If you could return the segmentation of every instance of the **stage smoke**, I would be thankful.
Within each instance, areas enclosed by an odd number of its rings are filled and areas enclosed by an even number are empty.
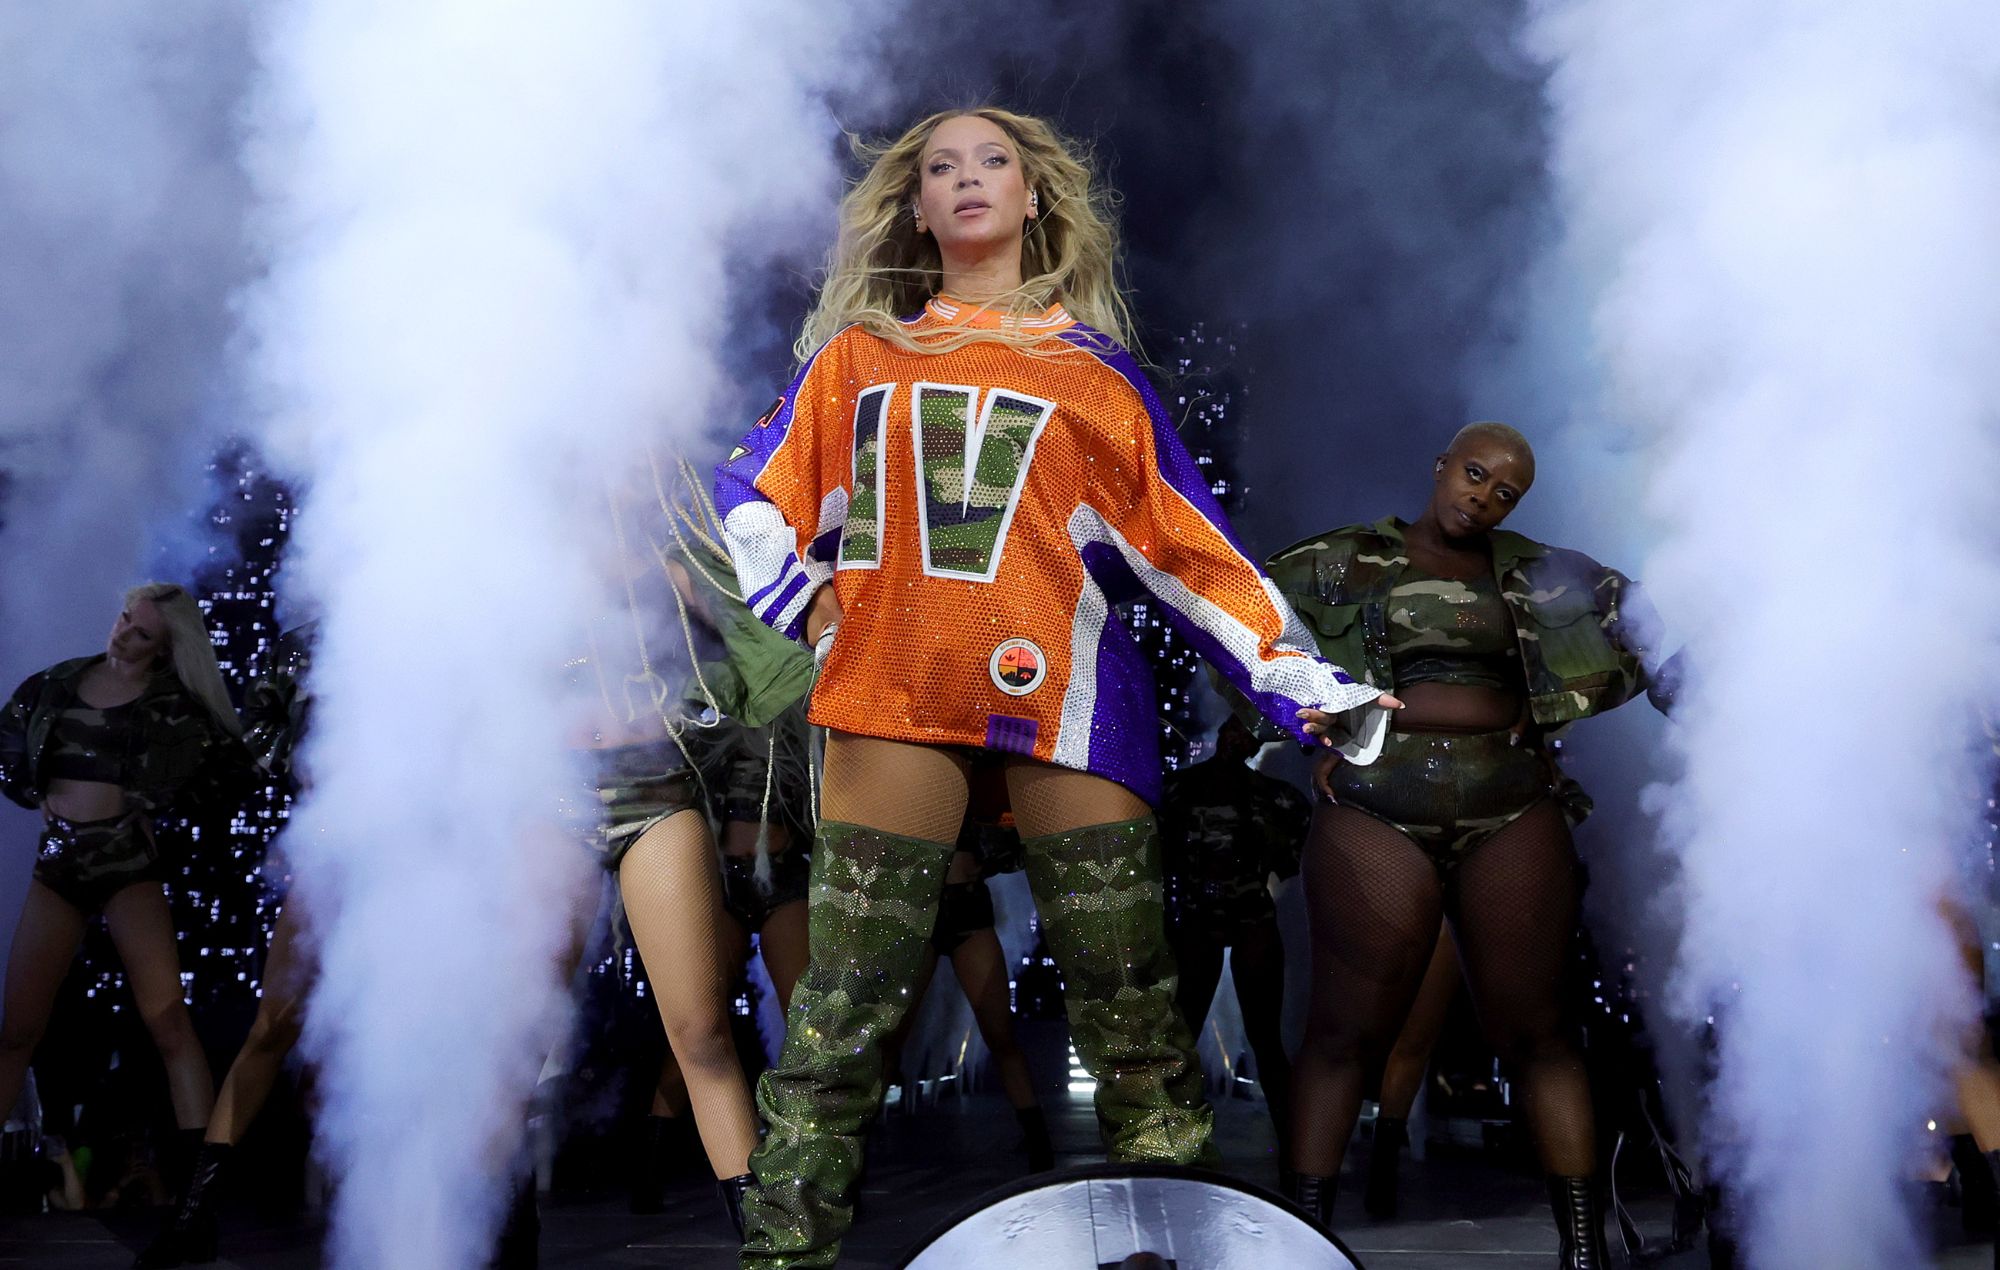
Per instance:
[[[1705,1124],[1705,1154],[1740,1203],[1749,1264],[1767,1268],[1922,1264],[1924,1244],[1899,1200],[1924,1119],[1948,1097],[1940,1077],[1975,1012],[1938,905],[1959,887],[1986,787],[1975,717],[2000,671],[2000,567],[1991,508],[2000,472],[2000,242],[2000,30],[1987,3],[1935,0],[1909,5],[1695,3],[1643,10],[1586,0],[1552,0],[1537,7],[1529,42],[1549,60],[1567,285],[1586,302],[1606,393],[1580,407],[1579,429],[1623,431],[1665,538],[1642,572],[1688,650],[1690,675],[1670,733],[1686,772],[1662,797],[1667,832],[1681,859],[1684,931],[1671,1005],[1690,1028],[1714,1018],[1718,1047]]]
[[[193,553],[172,537],[185,532],[203,486],[203,466],[225,426],[227,299],[245,275],[241,237],[246,187],[237,169],[231,114],[249,66],[246,6],[236,0],[197,0],[163,7],[82,0],[53,6],[11,6],[0,25],[0,280],[0,671],[9,690],[27,671],[101,645],[123,588],[163,566],[182,582]]]
[[[1235,475],[1250,492],[1236,524],[1264,552],[1339,525],[1421,510],[1431,459],[1463,422],[1495,416],[1466,383],[1476,360],[1510,332],[1512,292],[1531,256],[1544,147],[1538,70],[1514,42],[1524,0],[1468,5],[1448,0],[1374,0],[1330,6],[1250,0],[1202,6],[1203,59],[1220,79],[1192,137],[1161,157],[1174,184],[1185,185],[1177,152],[1197,143],[1210,149],[1221,179],[1194,183],[1189,244],[1176,253],[1189,285],[1206,301],[1198,316],[1242,322],[1242,359],[1252,377]]]
[[[667,447],[738,429],[790,368],[730,366],[731,269],[816,254],[832,227],[839,151],[822,92],[867,70],[847,36],[886,7],[757,2],[716,7],[594,0],[579,4],[289,0],[266,11],[250,167],[263,207],[259,239],[270,273],[244,294],[247,372],[258,393],[264,445],[305,488],[288,570],[324,616],[313,675],[312,787],[287,839],[323,958],[306,1043],[322,1066],[321,1147],[340,1179],[330,1252],[337,1267],[475,1267],[487,1256],[531,1084],[567,1013],[558,968],[575,899],[592,874],[555,811],[584,781],[563,664],[587,648],[588,622],[613,600],[603,576],[619,567],[605,496],[653,444]]]

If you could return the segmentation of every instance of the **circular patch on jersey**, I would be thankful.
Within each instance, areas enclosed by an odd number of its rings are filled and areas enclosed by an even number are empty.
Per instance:
[[[989,661],[989,672],[995,686],[1008,695],[1023,696],[1035,691],[1045,681],[1047,668],[1046,658],[1039,646],[1024,638],[1012,638],[1003,642],[994,649]]]

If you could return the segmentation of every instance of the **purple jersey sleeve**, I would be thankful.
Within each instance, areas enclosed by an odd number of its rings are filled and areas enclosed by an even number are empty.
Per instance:
[[[764,622],[793,639],[801,638],[812,596],[833,575],[832,552],[846,518],[848,492],[844,485],[828,483],[828,448],[842,446],[842,439],[828,430],[819,410],[831,363],[837,359],[832,340],[804,365],[785,391],[715,470],[714,496],[725,539],[748,607]]]
[[[1314,641],[1282,594],[1244,549],[1149,382],[1129,353],[1099,336],[1076,340],[1122,376],[1142,404],[1157,469],[1133,514],[1151,516],[1154,542],[1174,542],[1177,554],[1196,552],[1199,535],[1173,534],[1172,525],[1193,513],[1214,529],[1224,547],[1183,562],[1184,567],[1161,567],[1131,545],[1117,523],[1091,508],[1082,508],[1070,529],[1092,572],[1109,591],[1122,573],[1151,595],[1180,633],[1266,717],[1302,742],[1313,743],[1296,714],[1302,708],[1355,713],[1348,722],[1353,732],[1375,731],[1361,712],[1381,694],[1320,657]],[[1236,613],[1199,591],[1201,578],[1247,575],[1262,598],[1257,613]],[[1373,758],[1365,745],[1351,754]]]

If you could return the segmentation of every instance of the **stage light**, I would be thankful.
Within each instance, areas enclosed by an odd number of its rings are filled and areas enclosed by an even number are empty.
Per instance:
[[[1275,1196],[1229,1177],[1188,1168],[1153,1166],[1096,1166],[1038,1175],[987,1194],[929,1234],[899,1264],[899,1270],[1009,1270],[1024,1266],[1085,1270],[1113,1270],[1143,1266],[1188,1270],[1359,1270],[1360,1264],[1346,1247]]]

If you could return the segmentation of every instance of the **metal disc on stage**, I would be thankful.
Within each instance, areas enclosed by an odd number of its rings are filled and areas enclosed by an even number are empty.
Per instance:
[[[1216,1173],[1168,1166],[1099,1166],[1040,1175],[988,1194],[927,1236],[902,1262],[902,1270],[1112,1270],[1139,1254],[1153,1253],[1159,1260],[1136,1259],[1130,1264],[1162,1270],[1360,1270],[1352,1253],[1272,1194]]]

